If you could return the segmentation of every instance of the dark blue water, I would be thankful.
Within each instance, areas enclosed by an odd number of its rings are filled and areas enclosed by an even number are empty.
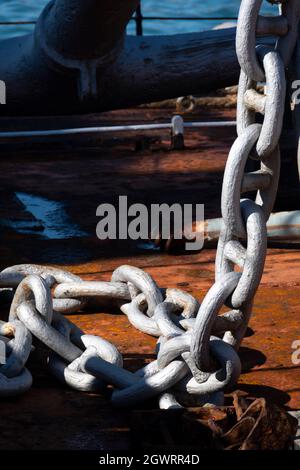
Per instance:
[[[232,16],[237,16],[240,0],[168,0],[145,0],[142,2],[143,14],[146,16]],[[0,21],[29,21],[37,18],[41,10],[48,2],[48,0],[0,0]],[[198,31],[212,28],[218,24],[218,21],[186,21],[182,22],[168,21],[146,21],[144,24],[144,34],[171,34]],[[9,37],[19,34],[23,34],[32,30],[32,26],[0,26],[0,38]],[[277,13],[277,6],[272,6],[265,1],[263,9],[263,13]],[[134,35],[135,29],[134,22],[131,22],[127,32]]]

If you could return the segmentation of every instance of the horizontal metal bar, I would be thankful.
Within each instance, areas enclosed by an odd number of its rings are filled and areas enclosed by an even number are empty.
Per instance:
[[[193,128],[212,127],[232,127],[237,125],[236,121],[214,121],[212,122],[185,122],[184,125],[185,128]]]
[[[44,137],[83,134],[110,133],[114,132],[135,131],[160,130],[167,129],[172,129],[172,123],[161,123],[157,124],[151,124],[131,125],[119,126],[97,127],[91,127],[75,128],[51,130],[16,131],[0,132],[0,139],[9,138],[32,137]],[[214,127],[221,127],[236,126],[236,121],[208,121],[206,122],[185,122],[183,127],[193,129],[193,128]]]
[[[237,21],[237,17],[147,17],[144,16],[140,17],[131,17],[131,21],[168,21],[230,21]],[[0,26],[9,26],[28,25],[32,25],[37,24],[35,20],[31,21],[1,21]]]
[[[6,26],[23,25],[32,25],[36,24],[36,21],[1,21],[0,24],[0,26]]]
[[[145,17],[147,16],[142,16],[143,21],[144,20],[148,20],[153,21],[160,20],[165,21],[163,20],[172,21],[221,21],[228,20],[237,21],[238,17],[159,17],[153,16]],[[130,19],[133,20],[139,19],[138,17],[134,17]]]
[[[300,240],[300,210],[288,211],[276,213],[272,213],[267,223],[268,239],[279,240],[283,241],[286,240]],[[222,218],[217,218],[215,219],[207,219],[204,223],[201,221],[196,222],[196,231],[203,231],[203,226],[205,231],[205,241],[213,241],[218,240],[222,226]]]

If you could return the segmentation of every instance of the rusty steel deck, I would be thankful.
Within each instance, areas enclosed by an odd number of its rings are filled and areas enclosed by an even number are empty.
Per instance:
[[[97,206],[104,202],[117,202],[117,195],[127,195],[130,202],[139,202],[147,204],[162,202],[205,203],[205,217],[220,217],[220,196],[222,175],[228,151],[235,135],[234,129],[203,129],[198,132],[186,133],[186,151],[169,151],[169,136],[151,133],[148,139],[139,138],[139,145],[127,135],[116,142],[112,137],[88,139],[78,138],[72,141],[49,142],[46,146],[39,142],[17,142],[13,149],[5,143],[0,146],[0,228],[1,232],[0,261],[1,267],[28,262],[61,266],[88,279],[108,280],[113,269],[123,263],[132,264],[147,270],[162,287],[179,287],[190,292],[201,300],[213,281],[215,249],[204,249],[201,253],[172,255],[149,250],[135,242],[100,242],[95,235]],[[68,390],[57,383],[34,357],[29,365],[34,377],[34,387],[23,397],[1,400],[0,449],[127,449],[130,441],[130,412],[113,410],[105,397]],[[300,408],[300,366],[292,365],[292,342],[300,338],[299,326],[300,310],[300,246],[269,248],[264,276],[256,297],[248,336],[244,341],[240,352],[243,365],[243,372],[237,387],[257,397],[266,397],[295,410]],[[70,317],[86,332],[99,335],[114,342],[125,357],[125,366],[133,370],[154,358],[155,339],[141,333],[131,327],[125,316],[117,312],[90,312]],[[69,223],[74,224],[87,234],[69,238],[42,238],[43,224],[20,201],[16,194],[26,195],[64,204]],[[283,173],[276,210],[299,209],[299,191],[291,152],[286,149],[283,166]],[[147,109],[108,113],[101,117],[101,123],[161,120],[171,111]],[[193,119],[234,119],[234,110],[202,109]],[[0,318],[5,319],[8,308],[1,304]],[[24,120],[20,125],[31,127],[31,120]],[[6,121],[2,120],[2,127],[12,127]],[[88,119],[93,124],[97,118],[92,116]]]

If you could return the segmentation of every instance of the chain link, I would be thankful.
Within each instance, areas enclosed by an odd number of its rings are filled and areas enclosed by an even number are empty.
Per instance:
[[[27,391],[32,386],[32,377],[29,371],[24,367],[27,361],[31,351],[32,343],[32,338],[31,334],[25,326],[19,321],[17,320],[9,323],[0,322],[0,333],[2,338],[8,338],[5,342],[6,354],[7,359],[5,364],[0,365],[0,396],[2,397],[19,395]]]
[[[82,391],[104,391],[108,385],[113,386],[111,401],[116,407],[133,407],[155,396],[162,409],[178,408],[193,403],[200,405],[206,403],[221,405],[226,391],[235,385],[241,372],[241,365],[237,351],[246,331],[251,314],[254,297],[263,273],[267,248],[266,223],[273,208],[279,180],[280,164],[279,141],[282,129],[286,89],[285,69],[288,65],[296,43],[300,8],[299,0],[282,1],[279,18],[265,18],[259,15],[263,0],[242,0],[237,29],[237,55],[241,67],[237,108],[238,136],[230,151],[224,174],[221,206],[223,221],[216,257],[216,279],[200,305],[194,297],[178,289],[161,289],[147,272],[131,266],[121,266],[114,271],[110,282],[90,282],[60,269],[36,265],[22,265],[9,267],[0,273],[0,288],[12,289],[14,293],[9,315],[9,323],[0,323],[0,338],[6,348],[7,362],[0,366],[0,396],[7,396],[22,393],[30,388],[33,379],[25,366],[34,342],[36,349],[42,344],[47,348],[47,363],[50,371],[61,383]],[[133,326],[144,333],[157,337],[157,359],[136,372],[124,370],[122,356],[115,346],[100,337],[86,335],[63,314],[82,311],[91,305],[119,307]],[[257,44],[257,36],[278,34],[279,38],[273,48]],[[248,158],[259,160],[260,170],[245,174]],[[242,199],[242,193],[256,191],[256,200]],[[256,122],[258,112],[264,117],[262,125]],[[223,314],[219,314],[224,305],[231,309]],[[264,93],[260,93],[261,83],[266,84]]]

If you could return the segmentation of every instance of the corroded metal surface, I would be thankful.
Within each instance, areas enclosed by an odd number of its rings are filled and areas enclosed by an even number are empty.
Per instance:
[[[38,144],[21,153],[4,152],[0,162],[1,176],[1,217],[11,218],[10,207],[5,207],[6,196],[13,200],[14,191],[22,191],[64,201],[70,217],[90,233],[89,237],[66,240],[43,239],[37,235],[24,235],[7,228],[1,230],[1,268],[21,262],[31,262],[55,264],[89,280],[109,280],[112,271],[121,264],[132,264],[145,269],[163,286],[182,288],[201,300],[213,281],[214,250],[206,250],[198,254],[172,256],[139,248],[136,244],[128,243],[106,244],[97,240],[95,234],[96,219],[95,210],[99,203],[113,201],[115,193],[126,194],[135,202],[203,202],[206,206],[206,217],[218,217],[221,179],[227,151],[234,136],[233,130],[220,130],[202,131],[197,135],[187,133],[187,152],[167,151],[169,136],[147,150],[135,152],[133,139],[112,147],[106,141],[100,149],[67,150],[65,145],[49,145],[47,151]],[[129,415],[123,411],[113,412],[107,398],[68,390],[49,377],[33,359],[32,369],[34,381],[33,389],[22,397],[6,400],[1,403],[0,448],[126,448],[129,444]],[[300,368],[291,363],[291,343],[299,337],[298,321],[300,312],[300,252],[296,247],[291,250],[281,248],[269,250],[262,284],[255,299],[253,315],[250,326],[254,334],[245,339],[241,351],[244,367],[239,386],[257,397],[264,396],[294,408],[300,408]],[[126,368],[133,370],[154,359],[155,340],[133,328],[124,314],[97,311],[91,314],[71,316],[72,320],[88,334],[98,334],[117,345],[124,356]],[[286,185],[284,175],[277,204],[277,210],[298,209],[299,193],[291,186]],[[163,116],[161,111],[136,110],[130,115],[132,119],[152,119]],[[113,121],[115,117],[128,120],[128,113],[117,116],[113,113],[102,118]],[[22,207],[15,204],[14,213],[16,217],[25,218]],[[141,200],[136,201],[133,196],[137,187],[142,190]],[[210,110],[210,117],[221,117],[221,113]],[[2,302],[0,316],[4,318],[5,308]],[[232,111],[225,111],[225,115],[232,119]]]

